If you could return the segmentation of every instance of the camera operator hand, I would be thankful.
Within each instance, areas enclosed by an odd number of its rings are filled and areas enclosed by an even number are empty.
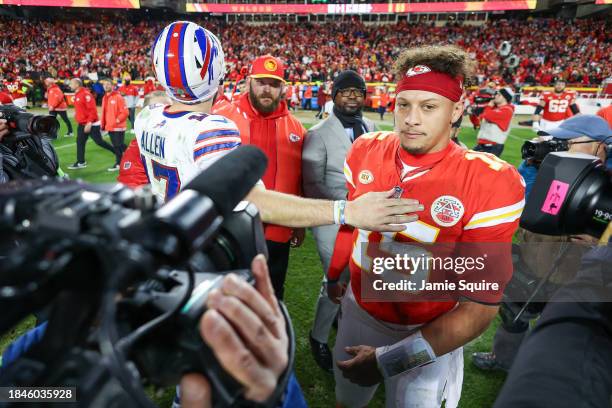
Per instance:
[[[263,402],[271,396],[275,389],[280,376],[286,370],[288,362],[288,337],[286,333],[285,321],[277,302],[270,279],[267,264],[263,255],[259,255],[252,261],[252,271],[256,279],[255,287],[231,275],[226,277],[220,290],[211,292],[207,304],[208,309],[200,321],[200,333],[226,371],[245,387],[245,398],[257,402]],[[181,381],[181,406],[185,408],[196,407],[211,407],[211,385],[201,374],[191,373],[184,376]]]
[[[4,136],[8,135],[10,131],[6,120],[4,119],[0,119],[0,142],[1,142]]]

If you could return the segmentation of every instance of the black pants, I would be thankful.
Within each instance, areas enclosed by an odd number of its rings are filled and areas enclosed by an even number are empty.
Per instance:
[[[110,144],[103,140],[101,135],[100,126],[92,126],[90,133],[85,133],[84,125],[79,124],[77,128],[77,162],[81,163],[85,162],[85,152],[87,140],[91,136],[92,140],[99,146],[115,154],[115,150]]]
[[[134,107],[132,108],[128,108],[129,114],[129,121],[131,122],[132,128],[133,129],[134,129],[135,119],[135,112],[136,108]]]
[[[498,157],[500,157],[504,149],[504,144],[496,144],[492,143],[494,144],[478,144],[472,149],[475,151],[479,151],[493,154]]]
[[[276,297],[280,300],[283,300],[284,290],[284,285],[286,277],[289,259],[290,243],[280,243],[267,240],[266,242],[269,254],[268,263],[269,270],[272,283]]]
[[[66,125],[68,130],[67,134],[68,133],[73,133],[73,130],[72,125],[69,119],[68,120],[67,112],[65,111],[50,111],[50,115],[57,117],[58,113]]]
[[[125,131],[109,131],[109,135],[113,146],[116,158],[116,164],[119,165],[124,151],[126,150],[126,146],[124,142]]]

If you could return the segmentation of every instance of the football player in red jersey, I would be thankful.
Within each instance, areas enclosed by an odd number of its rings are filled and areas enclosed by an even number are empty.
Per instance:
[[[536,109],[533,119],[533,128],[536,132],[541,131],[546,132],[551,129],[557,128],[564,120],[574,115],[579,113],[579,108],[576,103],[576,96],[575,91],[566,91],[566,82],[562,79],[556,79],[553,92],[547,91],[543,92],[539,104]]]
[[[460,398],[463,374],[462,346],[485,331],[496,314],[503,289],[512,274],[511,241],[524,205],[524,184],[515,168],[490,154],[465,150],[450,141],[451,124],[461,117],[464,107],[463,79],[472,77],[473,63],[465,51],[453,46],[431,46],[406,50],[395,65],[398,76],[394,132],[378,132],[362,135],[353,145],[347,156],[345,170],[350,200],[368,192],[396,188],[399,197],[415,199],[423,205],[417,221],[406,223],[406,229],[399,233],[380,233],[342,227],[328,274],[328,292],[333,301],[343,294],[341,288],[333,282],[348,263],[352,279],[342,299],[342,309],[334,353],[335,359],[336,399],[339,407],[366,407],[380,382],[384,381],[387,407],[439,407],[445,402],[447,408],[457,407]],[[374,253],[381,253],[380,243],[396,246],[436,250],[431,244],[442,243],[458,247],[461,242],[480,246],[493,242],[500,250],[495,253],[494,262],[499,289],[485,294],[459,290],[458,295],[468,300],[460,303],[452,298],[447,301],[391,301],[387,298],[366,299],[368,286],[376,273]]]
[[[21,77],[17,77],[16,79],[7,81],[5,84],[10,93],[13,100],[13,104],[21,108],[25,109],[27,105],[27,97],[24,91],[25,88],[32,88],[32,85],[22,80]]]

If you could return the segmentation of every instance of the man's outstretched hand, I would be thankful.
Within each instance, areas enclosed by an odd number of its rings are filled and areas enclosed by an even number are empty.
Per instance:
[[[419,219],[416,213],[425,209],[417,200],[412,199],[392,198],[395,193],[394,188],[386,192],[370,192],[363,195],[352,201],[348,201],[345,212],[345,217],[346,223],[358,228],[370,231],[376,231],[399,232],[406,228],[403,224],[413,222]]]
[[[259,255],[252,261],[252,271],[257,281],[254,287],[234,275],[228,275],[219,290],[212,291],[208,298],[207,309],[200,322],[200,333],[224,369],[245,387],[245,399],[262,403],[271,396],[277,386],[278,380],[287,367],[288,361],[288,339],[284,319],[273,290],[266,261],[264,255]],[[207,379],[200,374],[191,373],[184,376],[181,381],[181,406],[185,408],[194,408],[211,407],[212,391]]]

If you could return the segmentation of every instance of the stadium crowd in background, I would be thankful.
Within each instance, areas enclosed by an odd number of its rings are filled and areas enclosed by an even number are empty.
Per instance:
[[[292,81],[317,81],[332,80],[337,73],[348,68],[356,70],[368,82],[394,82],[390,66],[402,48],[426,43],[453,43],[466,49],[477,62],[477,77],[481,81],[496,75],[507,84],[527,84],[550,85],[555,77],[565,78],[569,85],[597,85],[612,74],[608,51],[611,40],[607,33],[605,21],[536,19],[528,20],[502,20],[478,26],[451,24],[441,27],[421,24],[412,26],[405,22],[394,24],[367,26],[358,21],[342,21],[335,24],[287,23],[254,26],[211,19],[204,25],[220,35],[220,39],[227,47],[228,79],[232,81],[240,77],[240,70],[259,55],[269,54],[277,56],[286,63],[285,79]],[[144,21],[134,24],[120,18],[113,20],[114,31],[104,30],[108,21],[39,21],[35,23],[1,17],[0,21],[5,29],[0,34],[0,44],[5,51],[0,57],[0,78],[9,79],[20,75],[24,78],[46,76],[62,79],[93,76],[119,79],[129,75],[133,79],[144,79],[151,74],[147,47],[167,21]],[[509,69],[498,51],[502,41],[509,41],[519,61],[517,68]],[[531,41],[536,32],[540,41]]]

